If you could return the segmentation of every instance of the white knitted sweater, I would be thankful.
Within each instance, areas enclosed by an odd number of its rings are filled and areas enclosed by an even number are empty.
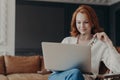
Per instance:
[[[92,72],[97,75],[99,71],[99,66],[101,61],[103,61],[106,66],[114,73],[120,73],[120,55],[112,45],[111,47],[106,44],[105,42],[95,39],[94,41],[92,39],[90,42],[91,44],[91,41],[95,42],[94,43],[91,47],[91,63],[92,67],[91,65],[92,69]],[[77,44],[77,38],[75,37],[67,37],[63,39],[62,43],[69,44]]]

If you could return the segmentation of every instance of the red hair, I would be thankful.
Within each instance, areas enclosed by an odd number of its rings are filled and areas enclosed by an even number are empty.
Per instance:
[[[76,36],[81,33],[77,30],[76,25],[76,16],[79,12],[87,15],[91,25],[94,25],[92,27],[91,34],[94,34],[98,32],[102,32],[103,30],[100,26],[98,20],[98,18],[94,10],[94,9],[89,6],[85,5],[82,5],[78,7],[73,14],[71,22],[71,33],[70,31],[71,36]]]

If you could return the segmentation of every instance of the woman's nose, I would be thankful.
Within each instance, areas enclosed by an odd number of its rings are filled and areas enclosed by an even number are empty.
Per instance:
[[[83,28],[84,27],[84,23],[81,23],[80,27]]]

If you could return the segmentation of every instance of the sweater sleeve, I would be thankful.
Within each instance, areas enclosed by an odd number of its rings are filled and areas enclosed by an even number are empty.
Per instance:
[[[108,46],[104,49],[103,53],[102,60],[105,64],[110,70],[111,71],[114,73],[120,73],[120,55],[117,51],[114,46]]]

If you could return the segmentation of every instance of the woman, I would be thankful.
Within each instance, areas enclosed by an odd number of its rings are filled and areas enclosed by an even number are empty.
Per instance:
[[[120,56],[114,47],[111,41],[106,34],[99,25],[98,19],[94,10],[89,6],[85,5],[81,5],[81,6],[77,8],[75,12],[73,14],[71,22],[71,36],[64,39],[63,39],[62,43],[71,44],[88,45],[92,46],[91,47],[91,54],[92,60],[91,58],[92,71],[94,74],[98,74],[99,69],[99,65],[102,60],[104,63],[113,73],[120,72]],[[82,74],[79,69],[75,68],[75,69],[68,70],[61,72],[54,72],[49,76],[49,80],[87,80],[94,79],[94,77]]]

